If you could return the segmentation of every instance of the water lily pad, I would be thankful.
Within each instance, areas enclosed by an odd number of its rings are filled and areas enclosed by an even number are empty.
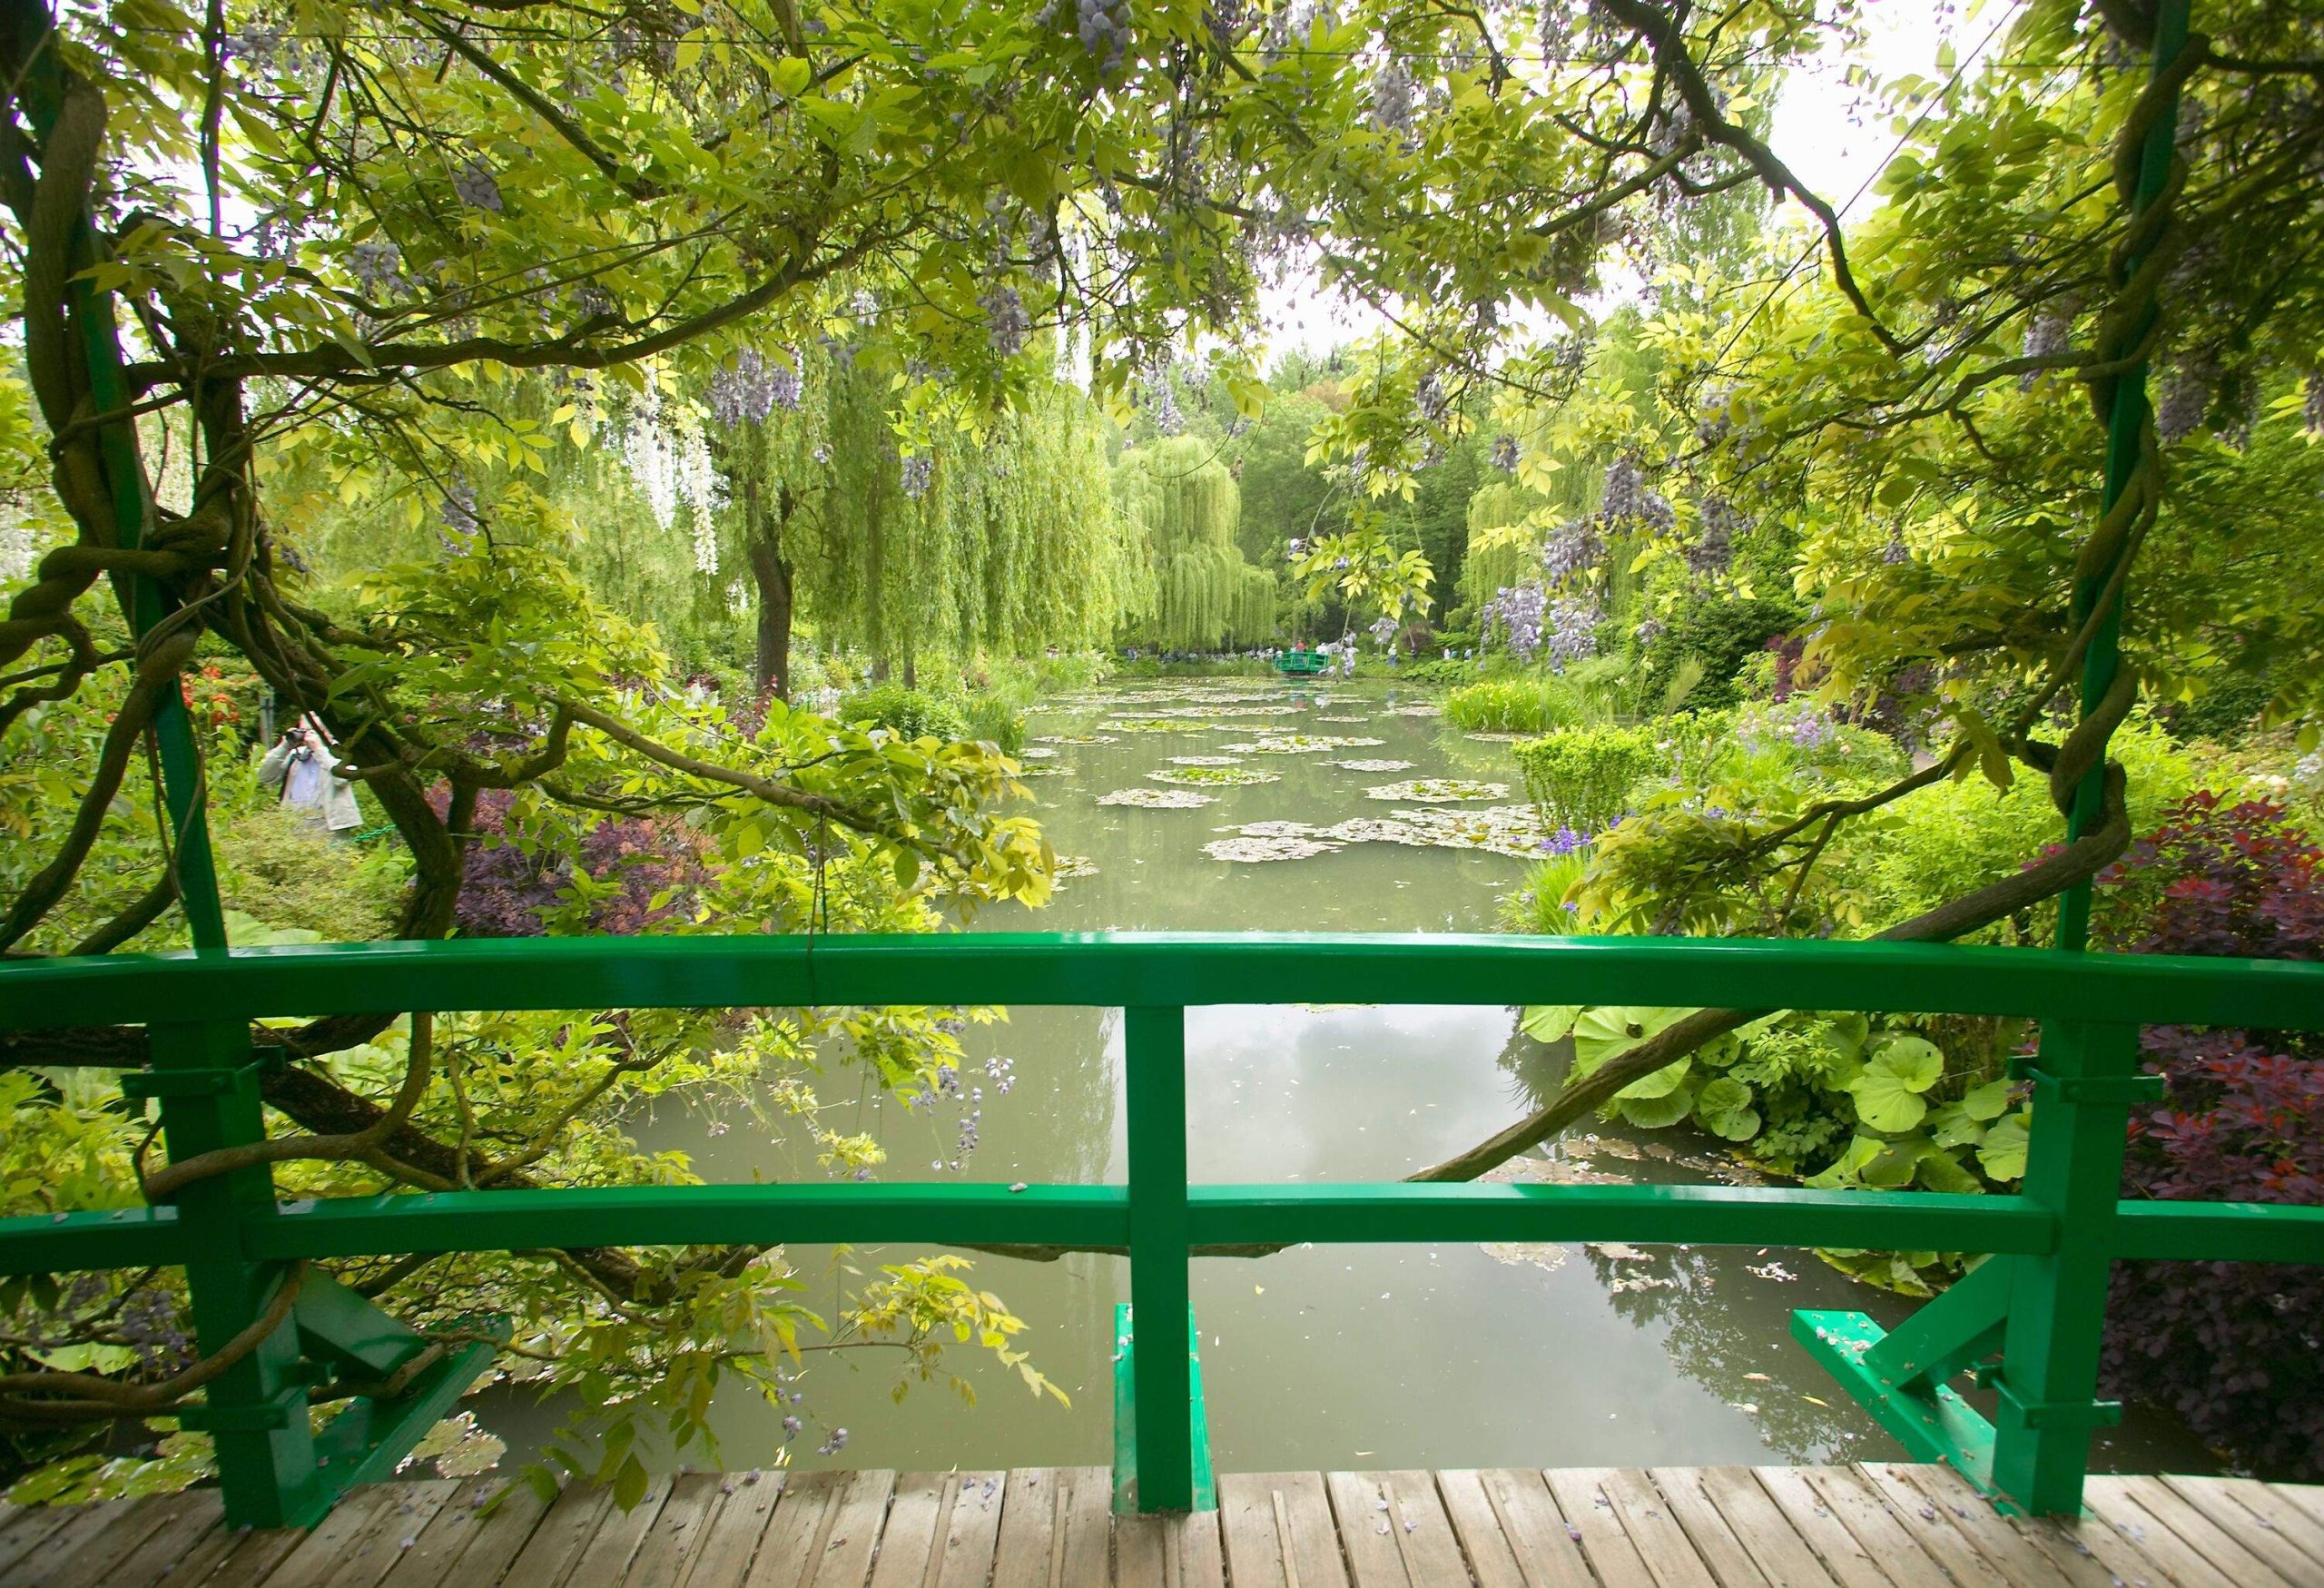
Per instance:
[[[1149,772],[1146,774],[1150,780],[1167,784],[1195,786],[1233,786],[1279,782],[1279,774],[1244,767],[1230,766],[1170,767]]]
[[[1201,794],[1190,789],[1162,789],[1135,787],[1114,791],[1099,797],[1096,803],[1100,805],[1127,806],[1152,809],[1189,809],[1214,803],[1214,796]]]
[[[1414,703],[1385,708],[1384,715],[1407,717],[1431,717],[1443,715],[1443,706],[1427,703]]]
[[[1071,776],[1069,769],[1063,766],[1040,764],[1020,767],[1017,774],[1019,778],[1061,776]]]
[[[1439,804],[1506,799],[1510,794],[1509,784],[1455,778],[1428,778],[1366,788],[1366,798],[1385,801],[1412,801],[1425,804]]]
[[[1056,748],[1043,745],[1034,745],[1025,748],[1019,753],[1019,760],[1044,760],[1055,758],[1059,754]]]
[[[1057,880],[1091,876],[1098,873],[1099,869],[1093,860],[1085,856],[1058,854],[1051,875]]]
[[[1267,837],[1244,836],[1213,841],[1204,845],[1204,853],[1214,859],[1228,862],[1255,863],[1303,859],[1337,851],[1342,845],[1311,838],[1282,836]]]
[[[1214,767],[1238,765],[1243,758],[1234,755],[1187,755],[1170,757],[1173,765],[1197,767]]]
[[[1370,720],[1368,715],[1319,715],[1315,720],[1324,723],[1341,724],[1362,724]]]
[[[1170,717],[1143,717],[1107,721],[1103,725],[1106,730],[1118,733],[1193,733],[1211,731],[1217,725],[1210,723]]]
[[[1102,734],[1057,734],[1038,736],[1038,743],[1075,746],[1116,743],[1116,735]]]
[[[1412,768],[1415,764],[1407,760],[1352,758],[1347,759],[1326,760],[1322,764],[1364,773],[1376,774],[1402,771]]]
[[[1226,745],[1224,748],[1230,752],[1245,754],[1294,754],[1332,749],[1376,746],[1384,744],[1384,740],[1374,737],[1309,735],[1288,733],[1270,735],[1256,742]]]

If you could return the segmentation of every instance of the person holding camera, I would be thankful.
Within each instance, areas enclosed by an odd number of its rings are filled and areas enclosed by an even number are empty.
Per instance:
[[[340,763],[329,735],[310,713],[290,726],[261,762],[257,774],[261,785],[279,788],[281,804],[307,814],[309,818],[335,834],[353,831],[361,820],[352,783],[335,774]]]

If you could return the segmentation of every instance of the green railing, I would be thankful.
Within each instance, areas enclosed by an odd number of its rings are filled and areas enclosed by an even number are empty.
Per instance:
[[[2324,1208],[2117,1200],[2129,1109],[2160,1087],[2136,1066],[2139,1027],[2157,1023],[2324,1030],[2324,965],[1933,946],[1726,940],[1172,934],[979,935],[888,938],[593,939],[409,942],[19,962],[0,966],[0,1029],[21,1031],[103,1023],[147,1027],[151,1064],[123,1077],[129,1095],[155,1098],[172,1161],[262,1135],[252,1020],[378,1011],[978,1003],[1125,1008],[1128,1185],[812,1184],[423,1193],[281,1203],[262,1165],[185,1185],[172,1206],[0,1220],[0,1274],[182,1265],[204,1353],[260,1330],[265,1341],[211,1384],[186,1422],[215,1432],[229,1518],[255,1524],[313,1521],[348,1484],[382,1476],[489,1362],[489,1343],[444,1352],[319,1274],[281,1294],[298,1259],[547,1247],[901,1240],[1127,1250],[1131,1290],[1118,1400],[1118,1493],[1125,1508],[1167,1512],[1207,1504],[1208,1474],[1195,1353],[1175,1349],[1177,1320],[1189,1317],[1188,1261],[1208,1250],[1303,1242],[1611,1240],[1989,1252],[1992,1260],[1889,1335],[1856,1313],[1797,1314],[1794,1332],[1919,1460],[1948,1460],[1994,1494],[2032,1513],[2078,1510],[2091,1428],[2115,1413],[2094,1396],[2109,1265],[2119,1258],[2324,1262]],[[1713,1187],[1456,1184],[1189,1185],[1187,1171],[1187,1005],[1376,1001],[1432,1004],[1676,1003],[2035,1017],[2041,1023],[2027,1171],[2017,1195],[1971,1195]],[[1174,1349],[1133,1348],[1136,1317],[1169,1319]],[[1963,1373],[1997,1392],[1990,1423],[1949,1386]],[[310,1401],[352,1399],[320,1437],[310,1433]]]

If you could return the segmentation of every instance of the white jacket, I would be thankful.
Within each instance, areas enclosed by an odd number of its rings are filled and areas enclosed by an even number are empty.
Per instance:
[[[281,804],[290,807],[316,809],[330,832],[346,831],[360,825],[361,817],[352,783],[335,774],[340,763],[330,742],[310,718],[308,727],[315,746],[315,755],[303,760],[294,759],[290,744],[280,741],[262,757],[257,774],[262,785],[280,788]]]

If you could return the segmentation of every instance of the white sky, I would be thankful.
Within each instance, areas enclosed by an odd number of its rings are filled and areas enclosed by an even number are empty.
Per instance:
[[[1886,116],[1858,109],[1858,94],[1843,76],[1852,59],[1869,67],[1876,79],[1892,80],[1910,74],[1936,78],[1938,49],[1950,40],[1963,56],[1974,58],[1981,44],[2000,37],[1994,25],[2015,14],[2024,0],[1970,0],[1965,5],[1936,0],[1863,0],[1866,43],[1860,55],[1844,58],[1830,54],[1792,73],[1777,104],[1769,142],[1777,153],[1813,191],[1846,214],[1866,211],[1873,202],[1870,184],[1898,141]],[[1369,307],[1324,289],[1311,277],[1262,291],[1269,349],[1315,352],[1382,329],[1384,322]],[[1614,301],[1635,294],[1636,284],[1613,287],[1605,296]]]

